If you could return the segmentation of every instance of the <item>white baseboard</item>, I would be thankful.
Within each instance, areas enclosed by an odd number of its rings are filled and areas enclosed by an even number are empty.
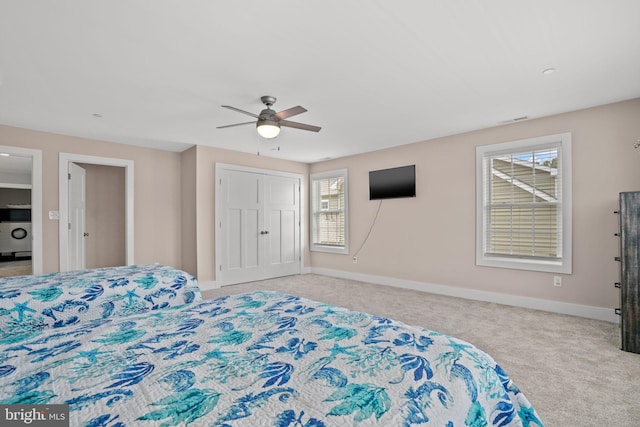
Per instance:
[[[216,282],[215,280],[203,281],[199,281],[198,279],[198,284],[201,290],[203,291],[215,289],[219,289],[220,287]]]
[[[198,280],[198,284],[199,284],[201,290],[203,291],[215,289],[220,289],[221,285],[216,282],[218,281],[212,280],[202,281]],[[303,267],[300,274],[308,274],[312,272],[310,267]]]
[[[380,276],[363,274],[331,269],[310,267],[310,272],[312,273],[382,285],[414,290],[455,297],[514,306],[582,317],[605,321],[613,323],[619,323],[619,316],[615,314],[614,309],[575,304],[529,297],[520,296],[437,284]]]

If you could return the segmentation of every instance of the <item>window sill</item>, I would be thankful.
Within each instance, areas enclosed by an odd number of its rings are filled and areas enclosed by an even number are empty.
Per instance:
[[[478,256],[476,260],[476,265],[486,267],[514,269],[543,272],[567,274],[571,274],[572,270],[571,265],[566,260],[556,261],[549,261],[526,259],[520,259],[493,257]]]
[[[344,247],[329,246],[317,245],[312,245],[310,249],[311,251],[320,252],[332,253],[341,254],[348,254],[348,248]]]

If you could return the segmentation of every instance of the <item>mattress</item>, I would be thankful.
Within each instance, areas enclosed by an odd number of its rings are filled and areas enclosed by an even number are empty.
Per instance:
[[[157,306],[157,301],[147,310],[117,316],[104,314],[102,309],[92,311],[93,317],[59,326],[51,322],[32,335],[22,331],[12,340],[13,332],[4,330],[0,349],[0,402],[6,404],[69,404],[71,426],[308,426],[410,426],[414,425],[455,426],[539,426],[543,424],[529,401],[495,360],[472,344],[438,332],[381,317],[278,292],[262,291],[206,300],[190,296],[180,304]],[[181,283],[184,274],[168,268],[164,273]],[[22,322],[40,315],[37,311],[22,310]],[[12,299],[0,282],[3,308]],[[81,300],[87,294],[68,291]],[[165,280],[163,287],[171,289],[173,281]],[[16,318],[16,310],[7,315]]]

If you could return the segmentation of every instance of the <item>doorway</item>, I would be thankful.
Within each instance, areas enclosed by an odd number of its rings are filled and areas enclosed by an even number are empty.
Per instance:
[[[133,212],[133,175],[134,162],[129,160],[64,153],[60,153],[59,162],[59,195],[60,271],[67,271],[78,268],[76,260],[80,258],[79,253],[89,260],[86,267],[98,267],[113,263],[130,265],[134,265]],[[122,198],[109,204],[111,208],[123,209],[122,233],[116,236],[109,232],[105,238],[104,233],[108,227],[95,226],[91,229],[83,229],[78,237],[79,228],[75,226],[71,213],[77,209],[70,209],[70,201],[77,201],[77,197],[70,190],[70,170],[75,168],[80,165],[83,169],[97,171],[89,175],[108,173],[112,175],[115,168],[122,174],[124,182],[124,190]],[[96,248],[96,240],[107,242],[103,239],[111,239],[122,240],[124,262],[106,260],[119,255],[112,251],[104,256],[92,257],[92,247]],[[106,190],[98,188],[98,183],[107,181],[102,178],[98,178],[95,184],[91,184],[91,178],[87,183],[87,193],[96,194]],[[103,210],[97,209],[101,212],[93,214],[98,224],[105,221]],[[86,246],[88,253],[81,250],[78,239]],[[84,241],[85,237],[91,238],[91,241]]]
[[[216,282],[221,286],[296,274],[300,274],[302,265],[301,242],[301,187],[302,175],[296,174],[247,168],[230,165],[216,164],[216,212]]]
[[[8,261],[0,263],[0,277],[34,274],[39,274],[43,273],[42,244],[42,154],[40,150],[0,145],[0,187],[3,194],[1,204],[0,222],[1,228],[0,259]]]

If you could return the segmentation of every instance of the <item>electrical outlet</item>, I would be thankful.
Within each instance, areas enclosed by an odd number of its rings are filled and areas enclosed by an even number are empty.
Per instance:
[[[553,285],[556,287],[561,287],[562,285],[562,277],[560,276],[554,276],[553,279]]]
[[[358,258],[359,257],[355,256],[353,258],[353,263],[356,264],[358,263]]]

